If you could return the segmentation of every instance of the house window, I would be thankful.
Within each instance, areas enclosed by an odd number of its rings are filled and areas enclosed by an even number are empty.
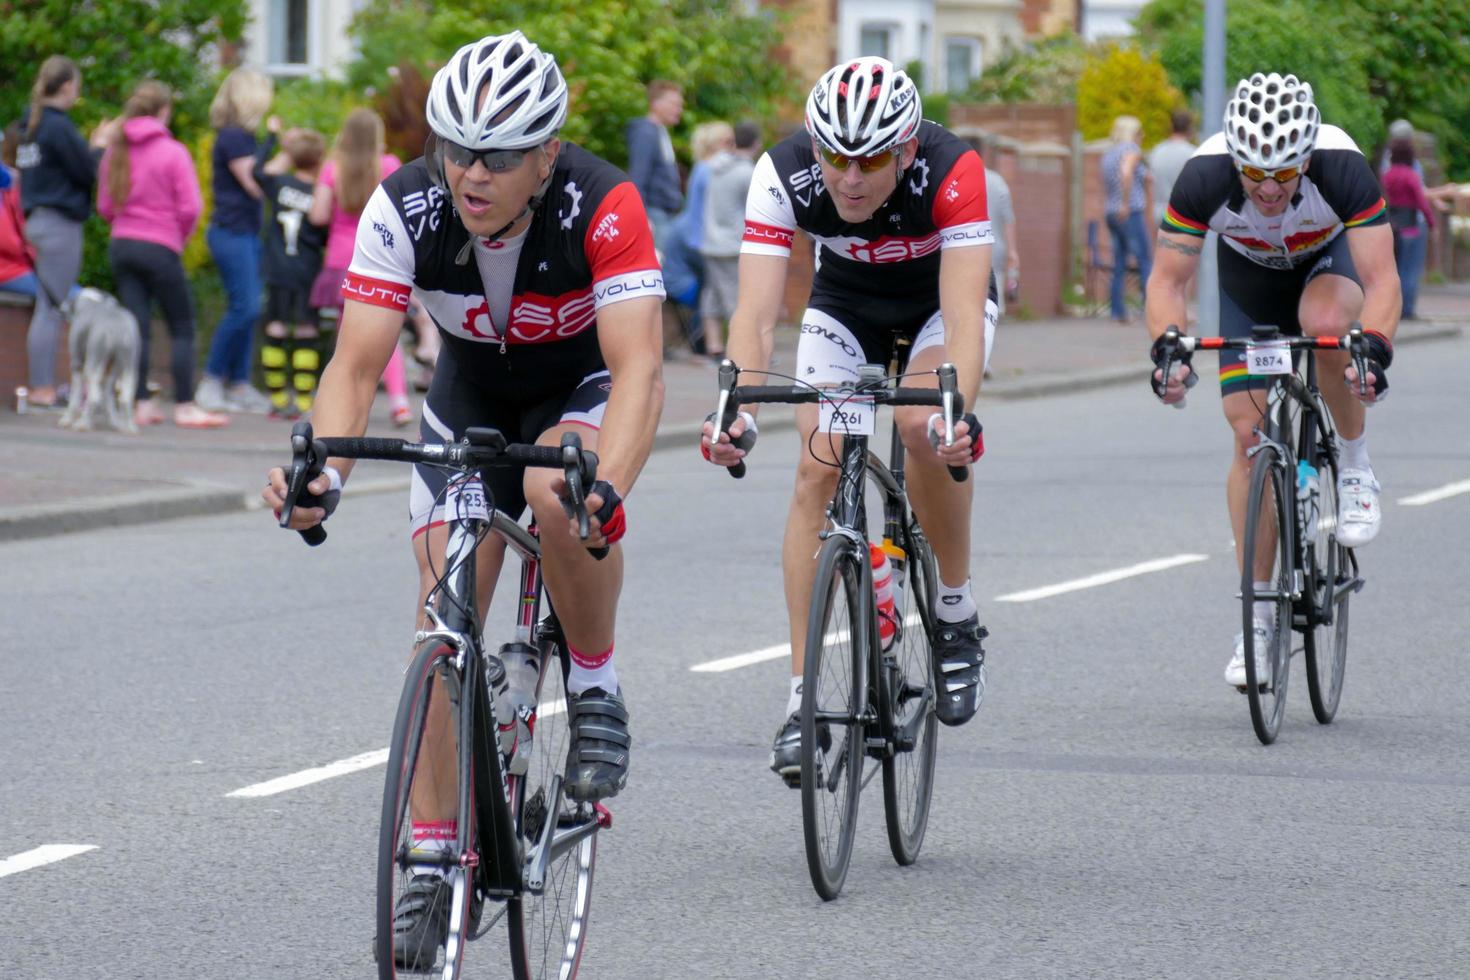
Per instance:
[[[894,26],[890,24],[879,24],[869,23],[861,26],[859,41],[859,56],[877,56],[892,60],[892,54]]]
[[[981,45],[978,39],[966,37],[948,37],[945,44],[946,90],[952,94],[964,93],[981,72]]]
[[[269,10],[269,62],[274,65],[307,65],[309,61],[309,44],[310,0],[271,0]]]

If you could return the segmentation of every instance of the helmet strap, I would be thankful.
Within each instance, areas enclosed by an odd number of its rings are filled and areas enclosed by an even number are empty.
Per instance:
[[[488,243],[497,242],[515,225],[529,215],[533,215],[539,211],[544,201],[545,194],[549,188],[554,171],[554,167],[518,215],[491,235],[483,236],[471,235],[456,257],[455,264],[462,266],[467,264],[475,239],[481,238]]]

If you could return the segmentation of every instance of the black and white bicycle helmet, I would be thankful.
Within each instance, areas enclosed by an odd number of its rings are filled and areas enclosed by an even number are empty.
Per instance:
[[[527,149],[539,146],[556,135],[567,115],[567,86],[555,60],[517,30],[507,34],[488,36],[462,47],[433,77],[426,106],[428,125],[437,136],[475,150],[504,149]]]
[[[1238,164],[1271,170],[1301,165],[1313,151],[1320,124],[1311,86],[1293,75],[1263,74],[1258,72],[1239,82],[1226,108],[1223,127],[1228,151]]]
[[[916,135],[922,116],[921,99],[916,87],[906,73],[882,57],[866,56],[832,67],[813,87],[806,104],[806,127],[816,141],[831,152],[851,156],[868,156],[882,152],[906,141]]]

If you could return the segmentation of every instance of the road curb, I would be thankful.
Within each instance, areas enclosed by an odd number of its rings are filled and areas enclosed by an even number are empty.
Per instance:
[[[19,541],[69,533],[255,510],[264,506],[257,492],[212,484],[169,487],[100,499],[21,506],[0,512],[0,542]],[[1116,385],[1146,382],[1147,372],[1134,364],[1017,381],[994,382],[982,391],[981,400],[1011,401],[1078,393]],[[662,427],[654,436],[653,451],[687,448],[692,454],[697,444],[702,422]],[[1396,348],[1464,336],[1466,328],[1458,324],[1424,328],[1396,338]],[[407,491],[410,481],[406,478],[350,482],[343,493],[353,496]],[[762,431],[773,432],[795,428],[794,414],[782,413],[762,418]]]

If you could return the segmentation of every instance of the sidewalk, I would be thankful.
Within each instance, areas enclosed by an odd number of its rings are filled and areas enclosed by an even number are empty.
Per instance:
[[[290,425],[258,416],[235,416],[229,428],[219,430],[184,430],[165,424],[133,436],[102,429],[80,434],[58,428],[56,412],[16,416],[9,404],[0,410],[0,541],[214,513],[236,512],[257,507],[266,470],[287,460]],[[1143,327],[1097,320],[1061,319],[1002,322],[981,400],[1040,397],[1114,384],[1145,384],[1147,369]],[[712,362],[674,355],[665,362],[665,402],[655,449],[687,447],[692,466],[699,424],[715,405],[715,370]],[[1458,334],[1470,321],[1470,283],[1426,288],[1420,298],[1421,320],[1400,325],[1399,344]],[[409,482],[403,465],[369,461],[358,464],[346,493],[403,491]],[[385,400],[379,398],[370,422],[369,435],[417,439],[417,426],[396,430],[388,419]],[[775,371],[794,367],[796,331],[784,328],[778,332]],[[763,412],[763,428],[789,426],[791,412]]]

